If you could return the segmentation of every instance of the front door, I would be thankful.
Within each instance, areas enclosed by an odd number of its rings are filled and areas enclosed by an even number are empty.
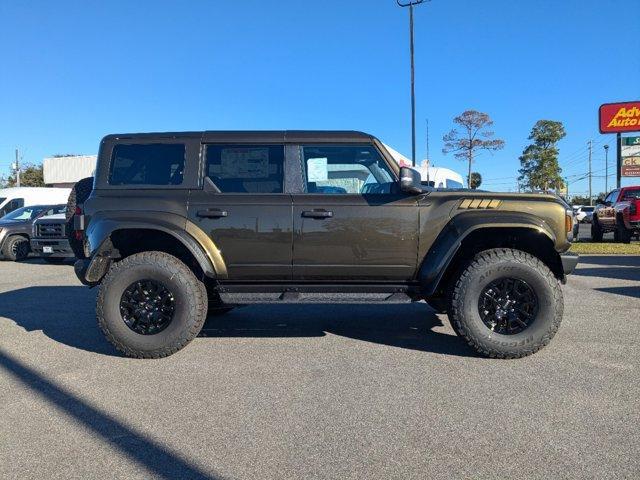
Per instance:
[[[284,193],[284,145],[249,145],[209,144],[204,146],[205,170],[205,188],[191,192],[188,213],[189,219],[208,235],[220,251],[227,268],[229,281],[255,280],[290,280],[292,267],[292,233],[291,196]]]
[[[413,278],[417,267],[418,229],[418,210],[416,198],[397,191],[397,183],[394,173],[373,145],[301,145],[301,156],[305,192],[292,195],[294,236],[293,251],[293,279],[300,280],[335,281],[375,281],[404,282]]]

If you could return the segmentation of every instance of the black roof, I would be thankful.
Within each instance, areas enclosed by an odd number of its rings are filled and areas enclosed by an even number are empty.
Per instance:
[[[206,142],[251,142],[280,143],[319,142],[360,143],[373,141],[374,137],[366,133],[357,131],[332,131],[310,130],[283,130],[281,131],[213,131],[191,132],[169,132],[114,134],[108,135],[103,139],[133,139],[137,138],[149,140],[155,138],[159,139],[178,138],[198,138]]]

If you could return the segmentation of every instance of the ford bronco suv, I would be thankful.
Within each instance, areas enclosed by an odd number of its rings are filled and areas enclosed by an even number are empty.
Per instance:
[[[490,193],[467,190],[439,190],[423,186],[418,171],[398,165],[379,140],[369,134],[347,131],[322,131],[209,132],[109,135],[101,141],[93,190],[74,220],[74,233],[83,239],[84,257],[75,263],[76,276],[86,285],[98,286],[97,321],[109,341],[125,355],[144,358],[166,357],[181,349],[199,333],[208,315],[223,313],[238,305],[253,303],[383,302],[396,303],[425,300],[438,311],[447,313],[455,332],[481,355],[510,359],[532,354],[547,344],[559,328],[563,312],[561,284],[577,264],[578,256],[567,253],[571,242],[573,214],[569,206],[551,195]]]

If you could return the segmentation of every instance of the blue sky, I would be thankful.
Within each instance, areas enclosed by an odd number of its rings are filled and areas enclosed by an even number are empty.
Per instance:
[[[394,0],[168,1],[2,1],[0,5],[0,174],[7,173],[16,146],[24,152],[24,162],[36,162],[54,153],[95,153],[101,136],[114,132],[221,129],[356,129],[370,132],[410,156],[408,12],[396,6]],[[416,8],[416,80],[419,159],[425,157],[425,119],[429,119],[432,163],[465,172],[464,163],[442,154],[442,136],[452,127],[452,118],[466,109],[477,109],[491,114],[496,134],[507,142],[504,151],[481,155],[473,169],[482,173],[488,189],[506,190],[515,188],[518,160],[532,125],[540,118],[564,121],[568,136],[560,143],[562,173],[574,180],[587,171],[587,140],[593,139],[594,193],[604,189],[604,143],[611,144],[610,159],[614,158],[614,136],[601,136],[597,129],[597,107],[603,102],[640,99],[640,25],[637,20],[639,1],[565,0],[514,1],[510,0],[434,0]],[[587,192],[586,179],[571,183],[570,192]],[[610,167],[610,186],[615,180],[615,169]]]

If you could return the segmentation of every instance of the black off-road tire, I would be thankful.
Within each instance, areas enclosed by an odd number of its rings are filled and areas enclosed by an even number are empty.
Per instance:
[[[29,240],[28,238],[21,236],[15,235],[6,239],[2,251],[4,258],[11,261],[20,261],[27,258],[31,250]]]
[[[78,181],[72,188],[68,199],[66,211],[67,229],[67,236],[72,250],[77,258],[81,259],[85,258],[83,242],[75,238],[73,227],[75,211],[77,206],[83,204],[90,195],[93,189],[94,177],[88,177]]]
[[[492,249],[481,252],[474,257],[458,278],[453,289],[449,317],[454,329],[475,351],[484,356],[508,359],[524,357],[533,354],[548,344],[557,331],[562,319],[564,305],[562,292],[558,280],[544,263],[530,254],[515,249]],[[521,279],[531,287],[538,300],[538,313],[532,323],[520,333],[506,335],[493,332],[482,320],[479,310],[479,298],[484,289],[493,281],[505,277]]]
[[[101,283],[97,299],[96,313],[99,326],[109,341],[120,351],[128,356],[138,358],[159,358],[172,355],[187,345],[202,329],[207,314],[207,296],[204,284],[198,280],[190,269],[178,259],[164,252],[151,251],[132,255],[113,265]],[[124,291],[135,282],[144,279],[158,281],[170,291],[175,300],[175,310],[172,320],[164,330],[152,335],[145,335],[137,333],[127,326],[120,311],[120,304]]]
[[[599,223],[599,220],[594,216],[592,221],[591,228],[591,238],[592,242],[602,242],[603,238],[603,231]]]
[[[632,231],[627,229],[622,218],[617,218],[616,225],[616,237],[617,237],[616,241],[626,244],[631,243]]]

